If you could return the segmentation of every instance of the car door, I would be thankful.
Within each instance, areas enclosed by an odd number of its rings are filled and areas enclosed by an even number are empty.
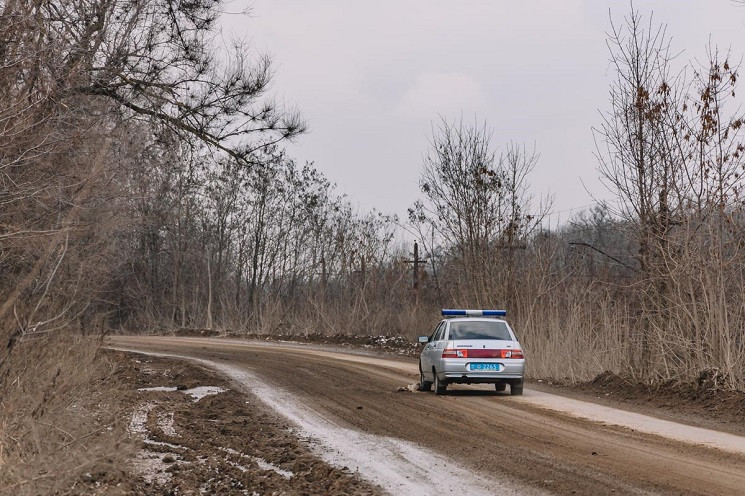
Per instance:
[[[442,321],[436,333],[432,342],[433,346],[430,350],[431,362],[430,370],[433,365],[437,371],[442,369],[441,359],[443,351],[447,343],[446,339],[447,321]]]
[[[422,355],[422,371],[430,371],[432,367],[434,358],[433,351],[435,348],[438,337],[438,335],[441,335],[444,328],[445,321],[441,321],[435,329],[432,334],[429,342],[425,346]]]

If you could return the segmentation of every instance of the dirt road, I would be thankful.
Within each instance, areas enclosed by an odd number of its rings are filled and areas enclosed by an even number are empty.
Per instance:
[[[454,387],[448,396],[437,397],[429,393],[398,392],[397,387],[417,381],[416,360],[384,358],[284,344],[192,338],[113,337],[112,347],[193,357],[223,368],[223,372],[243,371],[246,375],[233,377],[295,423],[304,426],[317,443],[357,444],[360,474],[398,456],[416,458],[432,452],[432,463],[427,472],[437,480],[442,493],[469,494],[463,483],[473,473],[474,489],[488,487],[489,481],[505,484],[491,492],[543,492],[555,494],[745,494],[745,454],[745,438],[723,438],[732,445],[727,452],[639,432],[632,423],[624,427],[585,420],[554,410],[560,402],[529,394],[523,400],[482,387]],[[393,448],[380,445],[382,458],[365,466],[370,440],[385,439]],[[348,441],[323,437],[333,428],[343,429]],[[449,478],[450,473],[458,470],[458,478]],[[315,424],[307,419],[316,417],[320,419]],[[389,451],[398,445],[398,455]],[[740,451],[738,440],[744,440]]]

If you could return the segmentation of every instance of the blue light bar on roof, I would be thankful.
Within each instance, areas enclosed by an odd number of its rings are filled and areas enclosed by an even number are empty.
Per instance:
[[[456,309],[442,309],[441,313],[444,316],[507,316],[507,310],[478,310]]]

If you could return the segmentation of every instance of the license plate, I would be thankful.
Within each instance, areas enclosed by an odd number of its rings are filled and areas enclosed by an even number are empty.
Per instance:
[[[496,363],[471,363],[469,367],[471,371],[499,371],[501,368],[500,364]]]

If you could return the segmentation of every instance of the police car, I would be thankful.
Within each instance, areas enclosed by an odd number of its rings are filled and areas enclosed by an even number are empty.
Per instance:
[[[420,390],[429,391],[434,384],[435,394],[440,395],[445,393],[448,384],[455,383],[493,383],[497,391],[504,391],[509,383],[511,395],[521,395],[523,391],[525,360],[522,348],[510,326],[502,317],[506,316],[506,310],[468,310],[442,309],[443,319],[435,329],[431,336],[420,336],[419,343],[426,343],[421,354],[419,363],[420,377]]]

